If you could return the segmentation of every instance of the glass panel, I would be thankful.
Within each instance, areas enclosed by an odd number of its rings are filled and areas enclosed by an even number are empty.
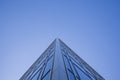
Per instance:
[[[45,70],[43,76],[51,69],[52,69],[53,56],[48,60],[48,61],[46,65]]]
[[[84,67],[85,71],[91,76],[91,74],[93,78],[94,74],[92,70],[88,67]]]
[[[32,78],[32,80],[38,80],[39,74],[41,72],[37,72]],[[31,80],[31,79],[30,78],[30,80]]]
[[[69,70],[68,69],[68,74],[69,80],[75,80],[74,73]]]
[[[71,59],[72,63],[79,67],[81,70],[82,68],[82,71],[86,72],[84,68],[83,69],[84,65],[83,67],[81,63],[81,65],[77,62],[75,61],[77,60]]]
[[[78,60],[76,60],[73,56],[69,55],[70,59],[76,63],[79,64]]]
[[[42,58],[44,59],[40,59],[37,63],[36,65],[39,66],[44,63],[46,58]]]
[[[82,80],[91,80],[91,78],[87,75],[79,68],[76,66],[75,66],[77,73],[78,71],[79,76],[81,79]]]
[[[73,72],[75,76],[77,75],[72,62],[71,61],[70,59],[70,64]]]
[[[61,49],[62,52],[61,53],[65,55],[66,55],[64,49]]]
[[[54,52],[51,53],[53,54],[48,55],[48,57],[49,59],[54,56]]]
[[[67,68],[71,70],[68,60],[66,56],[64,56],[64,59],[66,67]]]
[[[42,80],[50,80],[50,70],[43,76]]]
[[[35,71],[30,77],[33,77],[35,75],[37,75],[35,74],[39,72],[39,74],[43,71],[43,67],[41,68],[40,69]]]

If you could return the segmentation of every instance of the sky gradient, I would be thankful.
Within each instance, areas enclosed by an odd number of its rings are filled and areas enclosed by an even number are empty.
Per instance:
[[[107,80],[120,80],[120,76],[119,78],[120,72],[120,38],[120,1],[118,0],[83,0],[0,0],[0,64],[0,80],[18,80],[26,71],[32,64],[45,50],[49,45],[55,38],[59,38],[64,42],[83,59],[93,68],[101,75]]]

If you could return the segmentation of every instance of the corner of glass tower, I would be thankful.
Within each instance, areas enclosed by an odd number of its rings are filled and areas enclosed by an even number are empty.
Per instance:
[[[24,74],[19,80],[106,80],[100,75],[90,66],[81,58],[74,52],[62,41],[58,38],[56,38],[50,45],[41,55],[33,64]]]

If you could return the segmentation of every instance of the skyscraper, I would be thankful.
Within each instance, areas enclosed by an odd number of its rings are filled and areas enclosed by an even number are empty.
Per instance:
[[[74,52],[63,42],[59,39],[55,39],[51,44],[43,53],[33,64],[19,80],[106,80],[101,76],[92,68],[82,59]]]

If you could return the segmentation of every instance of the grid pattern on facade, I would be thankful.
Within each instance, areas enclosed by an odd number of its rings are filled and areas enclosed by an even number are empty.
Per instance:
[[[55,40],[46,50],[36,61],[28,70],[20,79],[21,80],[50,80],[52,73],[53,66],[55,53],[55,46],[54,48],[55,44]]]
[[[62,75],[63,78],[61,79],[70,80],[106,80],[103,78],[83,60],[75,53],[64,43],[60,40],[54,40],[53,42],[45,51],[33,64],[19,80],[62,80],[60,79],[56,76],[55,75],[56,73],[59,77],[60,76]],[[57,69],[61,69],[61,73],[60,71],[59,73],[60,70]],[[64,75],[61,74],[64,73]],[[61,60],[60,58],[61,55]]]
[[[93,69],[84,61],[77,55],[75,54],[77,53],[75,53],[65,44],[60,40],[61,46],[61,52],[63,57],[64,63],[66,70],[67,76],[69,80],[103,80],[103,78]]]

